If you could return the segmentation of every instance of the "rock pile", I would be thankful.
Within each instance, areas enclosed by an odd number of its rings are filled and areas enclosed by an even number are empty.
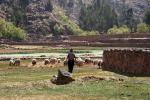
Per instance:
[[[135,74],[150,75],[150,51],[142,50],[105,50],[103,54],[103,62],[102,69],[105,70],[119,72],[127,74],[129,73],[130,74]]]
[[[50,81],[54,84],[59,85],[63,85],[68,84],[76,80],[72,78],[70,73],[65,71],[59,70],[58,71],[58,75],[57,76],[53,76],[55,77]]]

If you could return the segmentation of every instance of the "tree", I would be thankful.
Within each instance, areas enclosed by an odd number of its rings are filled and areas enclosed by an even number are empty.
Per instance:
[[[66,7],[67,3],[67,0],[58,0],[59,3],[61,7]]]
[[[66,5],[70,8],[74,6],[74,0],[69,0],[69,3]]]
[[[21,8],[25,11],[27,6],[29,5],[29,0],[20,0],[19,4],[20,2],[20,8]]]
[[[110,4],[110,1],[108,0],[94,0],[94,4],[93,5],[85,6],[87,5],[82,5],[80,12],[80,18],[79,16],[80,21],[79,23],[81,28],[83,28],[85,30],[90,30],[90,31],[94,30],[98,30],[100,32],[105,32],[110,28],[114,26],[112,25],[116,25],[118,23],[117,19],[117,15],[115,10],[113,9],[112,8]]]
[[[119,10],[120,14],[118,17],[118,21],[119,25],[118,26],[126,25],[130,28],[131,32],[136,32],[137,25],[139,21],[138,17],[137,19],[135,15],[134,16],[134,11],[132,7],[130,7],[127,3],[126,5],[126,0],[123,0],[122,6],[121,6]]]
[[[147,10],[145,13],[144,22],[149,25],[150,25],[150,10]]]
[[[0,39],[2,37],[2,33],[0,33]]]
[[[48,1],[45,7],[46,11],[48,11],[52,12],[53,10],[53,6],[51,0],[48,0]]]

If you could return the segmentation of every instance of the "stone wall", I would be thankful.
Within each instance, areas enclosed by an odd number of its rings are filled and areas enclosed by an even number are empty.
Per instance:
[[[103,71],[104,70],[113,71],[126,74],[136,74],[134,75],[138,74],[145,75],[150,75],[150,51],[142,50],[129,50],[131,49],[125,50],[118,50],[114,49],[116,50],[105,50],[103,54],[103,62],[104,62],[102,66]]]

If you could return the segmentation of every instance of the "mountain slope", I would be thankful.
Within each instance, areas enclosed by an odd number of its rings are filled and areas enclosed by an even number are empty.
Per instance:
[[[83,31],[78,25],[80,21],[79,19],[81,7],[84,5],[85,6],[93,5],[94,4],[94,0],[1,0],[0,3],[0,18],[3,18],[14,23],[18,26],[21,27],[26,30],[31,37],[35,37],[36,36],[40,37],[44,35],[54,34],[55,35],[59,35],[64,34],[68,35],[75,34],[79,34],[83,33]],[[112,8],[114,8],[118,15],[118,16],[122,16],[122,12],[125,8],[129,9],[132,8],[133,10],[134,17],[135,17],[140,20],[143,18],[145,10],[150,8],[150,1],[148,0],[110,0],[109,4],[110,4]]]

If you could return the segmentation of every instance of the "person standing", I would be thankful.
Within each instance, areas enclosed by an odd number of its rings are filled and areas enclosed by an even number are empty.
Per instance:
[[[72,48],[71,50],[70,48],[70,50],[67,56],[68,64],[68,72],[72,73],[73,71],[74,64],[76,59],[75,55]]]

